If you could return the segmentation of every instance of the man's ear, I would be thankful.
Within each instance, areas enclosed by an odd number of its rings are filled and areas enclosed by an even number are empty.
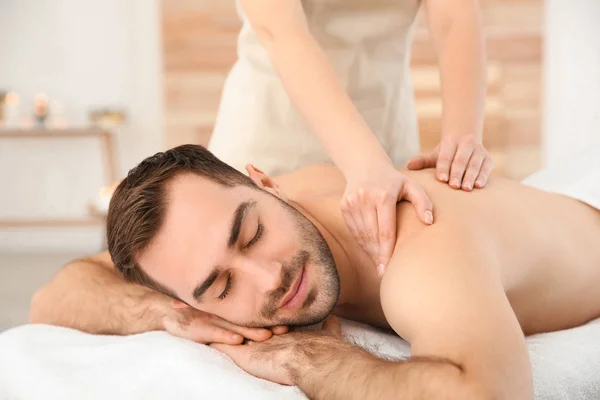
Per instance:
[[[271,193],[285,201],[287,201],[287,198],[277,183],[263,172],[261,170],[250,164],[246,165],[246,170],[250,178],[254,181],[256,185],[265,190]]]
[[[179,300],[172,300],[171,302],[171,306],[175,309],[181,309],[189,307],[189,305]]]

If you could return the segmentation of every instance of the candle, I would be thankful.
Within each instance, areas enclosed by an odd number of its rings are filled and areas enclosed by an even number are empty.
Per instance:
[[[39,94],[34,97],[34,112],[36,119],[39,124],[44,125],[46,119],[48,114],[48,96],[42,93]]]
[[[18,95],[14,92],[10,92],[5,96],[4,114],[5,126],[8,128],[13,128],[19,126],[19,106],[20,100]]]

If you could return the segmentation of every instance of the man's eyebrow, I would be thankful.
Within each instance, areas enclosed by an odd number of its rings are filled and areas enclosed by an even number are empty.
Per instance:
[[[237,208],[234,214],[231,224],[231,229],[227,247],[229,249],[233,248],[239,237],[243,221],[248,211],[251,207],[255,206],[256,202],[254,201],[247,201],[240,204]]]
[[[248,210],[257,203],[254,201],[247,201],[239,204],[235,212],[231,223],[230,236],[228,240],[227,248],[229,249],[233,248],[239,237],[244,218],[247,214]],[[197,285],[193,292],[193,297],[196,301],[201,302],[203,296],[217,279],[221,271],[220,266],[214,266],[209,276],[204,281]]]
[[[193,297],[196,301],[201,302],[203,296],[210,287],[215,282],[218,277],[220,273],[220,268],[217,266],[215,266],[207,278],[201,283],[197,285],[193,292]]]

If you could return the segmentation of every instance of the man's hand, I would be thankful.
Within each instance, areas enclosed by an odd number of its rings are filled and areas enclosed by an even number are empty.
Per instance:
[[[432,152],[420,155],[415,157],[410,160],[407,166],[409,170],[417,170],[436,167],[436,176],[439,181],[449,184],[452,188],[457,189],[461,188],[466,191],[471,191],[474,187],[479,188],[483,188],[487,182],[494,165],[492,160],[486,149],[482,145],[481,140],[476,139],[472,136],[447,136],[441,142]]]
[[[299,350],[315,350],[316,346],[326,346],[331,341],[341,341],[341,332],[340,321],[335,317],[330,317],[323,324],[323,331],[308,331],[296,332],[275,336],[264,342],[253,342],[240,346],[234,346],[223,344],[211,344],[211,346],[228,355],[238,366],[254,376],[284,385],[295,385],[297,366],[301,355]]]
[[[429,225],[433,223],[433,205],[423,187],[406,175],[396,170],[391,163],[380,162],[358,167],[346,176],[347,184],[341,202],[341,207],[343,215],[350,231],[363,249],[374,260],[379,276],[383,275],[384,270],[392,256],[396,240],[396,203],[404,199],[412,203],[420,220],[425,224]]]
[[[204,344],[213,343],[222,343],[232,345],[239,345],[246,338],[259,342],[269,339],[274,334],[282,334],[287,332],[288,328],[284,326],[275,327],[271,329],[253,328],[248,328],[235,325],[214,315],[200,311],[190,307],[174,309],[163,318],[163,324],[166,331],[173,335]]]

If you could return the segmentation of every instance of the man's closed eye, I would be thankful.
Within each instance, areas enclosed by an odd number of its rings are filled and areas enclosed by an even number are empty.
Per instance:
[[[262,223],[259,221],[258,225],[257,230],[254,237],[252,238],[244,248],[247,249],[249,248],[257,242],[261,237],[264,231],[264,227]]]
[[[223,300],[226,298],[230,291],[232,286],[232,275],[233,274],[229,273],[228,274],[227,280],[225,288],[221,294],[217,297],[221,300]]]

